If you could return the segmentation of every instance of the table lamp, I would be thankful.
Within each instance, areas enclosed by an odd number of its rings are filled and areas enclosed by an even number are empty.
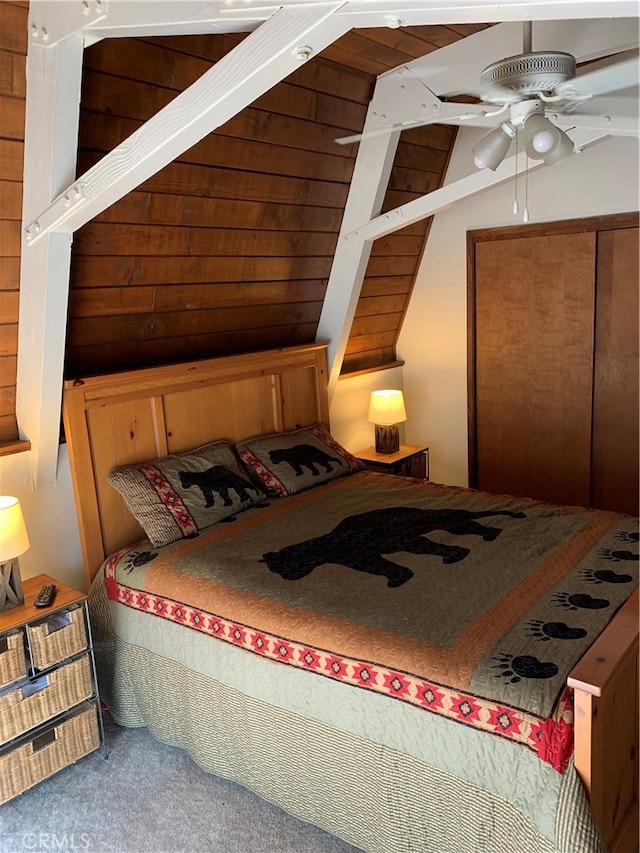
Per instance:
[[[16,497],[0,496],[0,612],[10,609],[23,603],[24,599],[18,561],[18,557],[27,551],[29,547],[29,542],[19,501]]]
[[[368,420],[375,425],[375,448],[377,453],[388,454],[398,452],[400,445],[398,424],[407,420],[402,391],[396,390],[379,390],[371,392]]]

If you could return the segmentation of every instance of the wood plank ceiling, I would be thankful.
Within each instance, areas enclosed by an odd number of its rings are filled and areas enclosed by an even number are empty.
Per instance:
[[[433,26],[400,30],[378,29],[351,32],[307,64],[76,234],[73,251],[66,370],[68,376],[307,342],[314,339],[353,168],[357,146],[339,147],[334,138],[361,130],[377,75],[482,28]],[[242,35],[103,40],[86,51],[81,114],[79,174],[87,169],[236,45]],[[351,332],[344,370],[364,369],[394,362],[396,341],[429,224],[425,220],[375,243]],[[403,134],[383,209],[390,209],[440,186],[456,129],[434,125]]]
[[[65,375],[71,377],[314,341],[357,148],[337,146],[334,138],[361,130],[377,74],[485,28],[483,24],[362,30],[350,32],[170,165],[77,232],[73,245]],[[195,36],[102,40],[85,51],[78,174],[84,172],[242,40],[242,35]],[[0,441],[10,441],[18,436],[14,413],[20,242],[19,198],[24,130],[24,56],[26,52],[26,3],[3,3],[0,45],[0,144],[2,151],[0,190],[7,201],[0,210],[3,238],[0,242],[0,342]],[[423,220],[374,244],[348,345],[343,373],[393,364],[396,342],[430,224]],[[454,127],[436,125],[403,132],[383,209],[388,210],[440,186],[455,136]]]

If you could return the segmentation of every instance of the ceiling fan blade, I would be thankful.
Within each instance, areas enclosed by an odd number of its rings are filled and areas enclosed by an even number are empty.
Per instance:
[[[583,71],[578,70],[577,76],[573,79],[559,85],[553,94],[570,100],[573,96],[584,97],[595,96],[638,86],[640,69],[639,56],[639,50],[630,50],[585,66]]]
[[[333,141],[341,145],[346,145],[361,141],[361,140],[390,134],[395,131],[428,124],[435,123],[435,120],[430,119],[420,120],[421,121],[408,122],[398,125],[390,125],[382,128],[353,135],[337,138]]]
[[[480,116],[485,117],[489,117],[494,114],[484,112],[480,113],[467,111],[456,115],[448,115],[444,116],[440,114],[426,118],[394,124],[353,135],[337,138],[333,141],[341,145],[348,145],[366,139],[390,134],[395,131],[400,131],[407,130],[431,124],[455,124],[469,120],[476,119]]]

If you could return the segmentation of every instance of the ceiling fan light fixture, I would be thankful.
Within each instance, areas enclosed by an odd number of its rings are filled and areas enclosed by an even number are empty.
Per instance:
[[[515,129],[510,122],[504,122],[499,126],[480,139],[472,149],[474,157],[474,163],[477,168],[488,168],[495,171],[504,159],[515,136]]]

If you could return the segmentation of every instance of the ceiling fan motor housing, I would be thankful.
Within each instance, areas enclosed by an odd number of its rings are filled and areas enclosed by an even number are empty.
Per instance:
[[[561,52],[534,52],[506,58],[487,66],[481,73],[481,84],[490,89],[502,89],[525,96],[542,93],[552,93],[558,85],[574,78],[576,73],[576,60],[572,55]]]

